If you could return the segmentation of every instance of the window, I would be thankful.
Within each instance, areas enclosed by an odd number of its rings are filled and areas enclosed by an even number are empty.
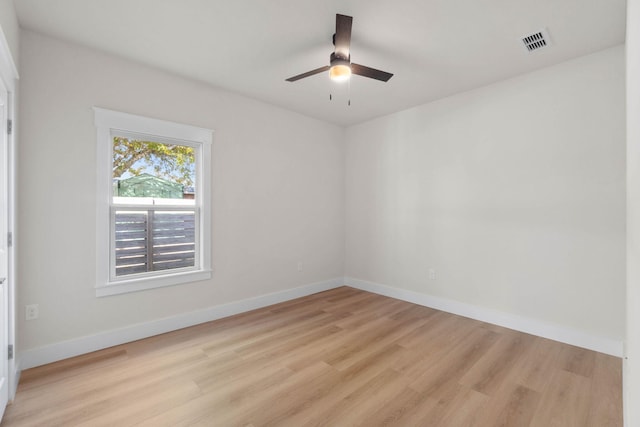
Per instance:
[[[96,295],[104,296],[208,279],[211,275],[210,258],[210,156],[212,131],[205,129],[98,108],[94,108],[96,126],[98,130],[97,228],[97,274]]]

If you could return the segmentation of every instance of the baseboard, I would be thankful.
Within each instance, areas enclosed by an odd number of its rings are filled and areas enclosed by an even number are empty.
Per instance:
[[[20,352],[19,359],[21,369],[27,369],[38,366],[121,344],[176,330],[260,308],[342,286],[344,285],[343,278],[342,277],[324,281],[318,282],[282,291],[211,307],[206,309],[191,312],[104,332],[94,335],[74,339]]]
[[[15,372],[11,373],[15,378],[14,384],[18,384],[21,369],[27,369],[117,345],[203,323],[286,301],[324,291],[345,285],[355,288],[425,306],[569,344],[619,357],[623,356],[623,342],[607,338],[597,337],[578,330],[529,318],[412,291],[405,290],[349,277],[340,277],[243,300],[126,327],[19,352]]]
[[[345,277],[344,284],[351,287],[440,310],[538,336],[611,355],[618,357],[623,357],[623,342],[616,340],[591,335],[582,331],[538,320],[447,299],[436,297],[421,293],[397,288],[353,278]]]
[[[12,402],[14,400],[17,390],[20,378],[21,372],[19,364],[15,363],[9,373],[11,379],[9,382],[10,387],[9,392],[9,402]]]

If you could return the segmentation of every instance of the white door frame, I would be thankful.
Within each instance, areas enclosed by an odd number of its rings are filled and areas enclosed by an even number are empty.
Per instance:
[[[9,345],[14,347],[14,353],[8,364],[9,401],[13,400],[18,385],[20,369],[17,362],[16,333],[16,236],[16,218],[15,214],[16,198],[16,132],[17,126],[15,106],[17,102],[17,88],[18,72],[4,34],[0,29],[0,78],[8,92],[8,118],[13,122],[12,131],[7,140],[8,186],[8,230],[11,234],[13,243],[8,248],[8,277],[7,281],[8,329],[7,341]]]

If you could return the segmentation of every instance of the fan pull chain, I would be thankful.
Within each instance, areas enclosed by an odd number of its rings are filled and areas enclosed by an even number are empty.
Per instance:
[[[351,106],[350,94],[351,90],[351,78],[349,78],[348,83],[348,106]]]

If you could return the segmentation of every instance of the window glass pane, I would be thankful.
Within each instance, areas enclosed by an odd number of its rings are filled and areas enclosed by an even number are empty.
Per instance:
[[[114,203],[157,204],[176,204],[185,205],[194,204],[196,184],[196,153],[194,148],[186,145],[168,144],[154,141],[130,138],[122,136],[113,136],[113,155],[112,170]]]

